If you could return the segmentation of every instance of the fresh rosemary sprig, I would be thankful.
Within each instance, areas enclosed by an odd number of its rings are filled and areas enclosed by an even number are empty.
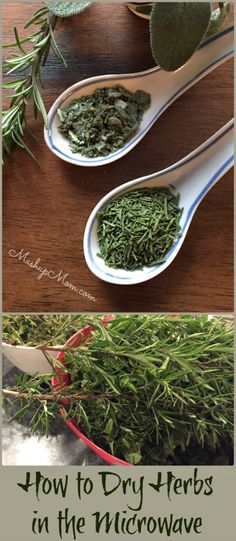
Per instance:
[[[73,334],[89,322],[89,317],[82,314],[77,315],[71,314],[68,315],[64,314],[44,314],[38,315],[32,314],[19,314],[15,315],[9,314],[5,314],[2,318],[2,335],[3,341],[12,345],[18,345],[32,347],[37,347],[37,349],[52,349],[59,344],[63,345]]]
[[[17,385],[4,391],[5,404],[11,404],[9,413],[28,425],[33,433],[41,426],[47,434],[50,422],[59,415],[59,409],[63,404],[67,417],[75,420],[82,431],[97,444],[117,456],[133,463],[152,464],[200,464],[227,463],[232,460],[233,438],[233,334],[232,323],[216,317],[186,315],[173,318],[167,315],[121,315],[116,316],[105,329],[101,324],[101,318],[95,315],[89,320],[95,330],[91,339],[84,339],[76,350],[66,353],[67,375],[71,378],[68,386],[62,385],[60,391],[51,385],[51,375],[42,374],[31,377],[23,375]]]
[[[18,77],[3,84],[3,88],[12,92],[7,98],[11,100],[9,108],[3,111],[2,116],[3,163],[5,163],[7,155],[9,155],[14,144],[16,144],[24,149],[35,159],[30,149],[24,140],[26,130],[32,135],[26,119],[26,110],[30,100],[32,99],[34,104],[34,117],[37,118],[39,112],[42,116],[47,126],[47,115],[43,99],[40,90],[40,86],[43,86],[41,75],[41,71],[47,60],[51,48],[58,57],[66,65],[63,57],[57,45],[54,35],[54,31],[58,17],[53,14],[45,7],[37,10],[32,17],[25,25],[26,29],[36,25],[37,29],[27,37],[20,39],[17,28],[14,28],[15,42],[4,46],[6,48],[18,47],[20,54],[12,54],[11,58],[6,58],[2,68],[6,71],[6,76],[11,76],[16,73]],[[24,44],[28,44],[32,45],[31,51],[25,50]]]

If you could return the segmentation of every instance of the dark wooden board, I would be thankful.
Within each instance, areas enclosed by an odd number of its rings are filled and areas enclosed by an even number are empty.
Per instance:
[[[125,287],[103,283],[91,274],[84,261],[82,243],[84,228],[90,212],[103,195],[121,183],[159,170],[183,157],[207,139],[233,116],[233,61],[228,61],[201,81],[180,98],[165,112],[138,146],[121,160],[103,167],[88,169],[67,164],[52,154],[44,144],[42,120],[34,122],[30,113],[29,120],[39,141],[29,143],[39,162],[39,167],[21,149],[15,149],[4,170],[3,195],[3,239],[4,243],[3,288],[3,310],[13,312],[45,312],[94,311],[98,312],[133,311],[202,312],[229,311],[233,310],[233,171],[228,172],[206,197],[198,209],[179,255],[169,268],[158,277],[141,285]],[[116,5],[95,4],[81,15],[66,20],[57,28],[57,41],[68,63],[67,70],[52,54],[43,72],[45,87],[43,95],[48,109],[58,95],[70,85],[86,77],[100,74],[138,71],[152,67],[154,63],[150,52],[148,22],[134,16],[124,4]],[[23,25],[38,6],[25,3],[5,4],[3,11],[4,42],[12,40],[14,24],[22,34]],[[92,301],[47,277],[38,278],[38,273],[17,258],[10,257],[9,250],[29,252],[28,260],[35,261],[39,258],[41,266],[57,274],[62,270],[69,282],[97,299]]]

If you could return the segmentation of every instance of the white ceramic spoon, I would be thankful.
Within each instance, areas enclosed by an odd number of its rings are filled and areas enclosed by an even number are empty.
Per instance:
[[[5,357],[20,370],[29,374],[33,375],[36,373],[48,373],[52,372],[52,367],[49,363],[46,357],[42,351],[34,347],[24,346],[15,346],[2,342],[2,352]],[[47,350],[46,353],[51,358],[56,357],[59,351],[55,349],[56,350]]]
[[[166,72],[157,67],[138,73],[115,75],[104,75],[86,79],[70,87],[57,98],[48,114],[48,130],[44,130],[45,141],[51,151],[63,160],[77,165],[88,166],[96,166],[105,165],[122,157],[138,144],[161,114],[181,95],[206,75],[230,58],[233,54],[233,26],[216,34],[204,42],[199,49],[183,67],[175,72]],[[144,114],[139,131],[125,146],[115,152],[104,157],[90,158],[85,157],[78,153],[74,153],[70,150],[68,141],[58,130],[59,119],[57,113],[58,108],[65,108],[75,99],[83,95],[91,94],[96,88],[113,86],[120,84],[131,91],[142,89],[151,94],[151,106]]]
[[[90,215],[84,232],[84,253],[87,264],[92,273],[104,281],[116,284],[129,285],[144,282],[163,272],[171,263],[177,255],[183,243],[194,214],[199,204],[207,193],[233,165],[234,160],[233,119],[203,144],[191,153],[173,165],[157,173],[130,181],[114,189],[101,199]],[[107,203],[129,191],[142,188],[164,186],[173,189],[181,195],[179,204],[183,211],[180,222],[181,230],[181,236],[177,239],[167,255],[164,263],[150,267],[144,267],[140,270],[130,271],[108,267],[103,260],[98,256],[99,248],[97,236],[98,223],[97,214]]]

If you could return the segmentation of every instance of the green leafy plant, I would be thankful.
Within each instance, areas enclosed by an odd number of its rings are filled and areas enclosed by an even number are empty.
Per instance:
[[[91,5],[91,2],[86,2],[68,1],[48,0],[44,0],[44,2],[49,10],[55,15],[59,17],[67,17],[78,14],[85,10],[85,9]]]
[[[219,8],[212,10],[210,2],[154,2],[150,17],[150,38],[152,53],[156,62],[163,69],[169,71],[174,71],[184,65],[194,53],[205,38],[219,30],[228,15],[230,11],[230,2],[223,2],[219,3]]]
[[[89,2],[44,0],[45,6],[36,11],[34,15],[25,25],[25,29],[33,27],[34,31],[24,38],[20,38],[17,28],[14,28],[15,42],[3,47],[8,48],[19,48],[19,54],[14,53],[2,63],[5,74],[10,80],[3,84],[3,88],[11,94],[6,98],[10,100],[9,108],[2,112],[3,164],[11,152],[13,145],[17,144],[34,157],[29,147],[25,141],[25,132],[32,134],[27,122],[27,111],[29,102],[33,101],[35,119],[40,113],[47,127],[47,114],[41,93],[42,81],[42,72],[51,50],[56,54],[66,66],[65,60],[56,43],[54,32],[58,17],[68,17],[80,13],[92,4]],[[230,11],[230,2],[219,2],[219,8],[212,10],[209,2],[196,2],[192,3],[184,2],[154,2],[152,8],[150,18],[150,38],[152,53],[156,62],[165,70],[174,70],[182,66],[192,55],[204,38],[219,30]],[[149,14],[150,4],[135,8]],[[16,72],[17,78],[13,78]]]
[[[11,315],[5,314],[2,318],[2,334],[3,342],[13,345],[27,346],[41,348],[48,346],[54,346],[59,344],[63,345],[78,329],[89,322],[89,317],[81,314],[77,315],[67,315],[63,314],[57,315],[53,314],[33,315],[29,314]]]
[[[33,433],[41,425],[46,433],[50,430],[50,424],[59,414],[58,407],[65,403],[67,417],[75,420],[82,431],[96,443],[113,454],[134,464],[226,464],[232,461],[233,445],[233,332],[232,323],[216,317],[186,315],[174,318],[162,315],[117,315],[105,329],[101,324],[101,317],[93,316],[92,325],[94,330],[91,338],[84,338],[77,349],[65,352],[66,372],[70,379],[67,386],[61,384],[61,389],[51,388],[50,375],[23,376],[14,388],[4,390],[5,400],[17,400],[18,410],[14,417],[24,422],[25,415]]]
[[[49,12],[47,8],[42,8],[37,10],[31,20],[26,23],[25,28],[30,28],[33,24],[37,29],[27,37],[20,39],[17,29],[14,29],[15,37],[15,43],[11,43],[6,47],[17,47],[20,51],[20,55],[14,55],[4,61],[3,68],[6,72],[6,76],[10,76],[16,72],[23,75],[3,84],[3,88],[12,92],[8,97],[10,101],[9,109],[3,111],[2,126],[3,152],[3,161],[11,151],[12,147],[15,143],[26,150],[32,156],[33,156],[29,148],[24,141],[25,129],[29,130],[26,118],[26,109],[31,98],[33,99],[34,105],[34,115],[36,119],[40,111],[47,126],[47,115],[42,97],[40,91],[40,85],[42,85],[41,70],[47,59],[51,47],[53,47],[58,56],[62,57],[56,44],[53,32],[57,21],[57,17]],[[29,52],[24,49],[24,43],[29,43],[32,47]]]
[[[26,113],[29,102],[33,99],[35,120],[41,113],[45,124],[47,127],[47,115],[40,88],[43,87],[42,76],[42,70],[46,63],[51,49],[66,66],[65,60],[58,47],[55,39],[54,30],[59,16],[64,17],[73,15],[82,11],[87,8],[90,4],[89,2],[82,3],[70,2],[56,2],[47,0],[45,2],[46,6],[37,10],[32,17],[25,25],[25,30],[34,26],[34,31],[28,36],[21,39],[16,27],[14,28],[15,42],[3,46],[6,48],[19,48],[20,54],[13,54],[3,62],[3,68],[6,76],[9,76],[10,80],[3,84],[3,89],[11,92],[7,97],[10,101],[10,105],[7,110],[3,110],[2,117],[2,127],[3,163],[11,152],[13,144],[16,144],[28,152],[34,158],[29,146],[24,142],[25,131],[32,135],[31,131],[27,123]],[[17,78],[12,80],[12,76],[17,72]],[[25,51],[25,44],[29,46]],[[30,45],[32,50],[28,50]]]

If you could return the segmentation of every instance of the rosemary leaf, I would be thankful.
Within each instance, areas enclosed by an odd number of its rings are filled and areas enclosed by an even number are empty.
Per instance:
[[[120,315],[116,316],[105,329],[102,325],[102,317],[81,315],[73,320],[75,325],[90,323],[94,329],[89,339],[85,337],[77,348],[65,351],[65,358],[70,385],[66,386],[61,383],[61,389],[51,388],[51,375],[42,374],[31,377],[23,375],[13,389],[5,389],[4,396],[19,401],[17,418],[22,422],[29,422],[33,433],[40,427],[48,434],[51,423],[59,414],[58,408],[63,401],[67,419],[73,419],[84,433],[95,443],[114,455],[136,464],[164,465],[173,464],[202,464],[233,463],[233,334],[232,322],[219,317],[184,315],[177,318],[158,314]],[[8,327],[8,335],[13,337],[19,333],[19,316],[5,316]],[[35,340],[42,341],[42,330],[37,325],[39,316],[28,316],[28,324],[35,325]],[[47,316],[52,323],[59,316]],[[8,399],[4,408],[11,410]]]
[[[10,100],[10,105],[8,110],[3,112],[2,132],[3,148],[3,163],[5,163],[7,156],[11,153],[13,145],[16,144],[25,150],[32,157],[34,157],[28,146],[23,141],[26,129],[30,133],[27,127],[26,114],[29,102],[33,99],[34,115],[36,119],[39,113],[42,115],[45,125],[47,125],[47,114],[43,100],[38,87],[38,83],[43,84],[41,74],[41,69],[47,59],[53,41],[53,47],[55,50],[55,39],[53,33],[57,20],[56,16],[51,14],[46,7],[38,9],[32,18],[26,23],[25,28],[38,24],[41,28],[21,40],[17,28],[14,28],[15,39],[15,43],[11,43],[8,47],[17,47],[20,51],[20,55],[14,54],[5,60],[3,67],[7,76],[11,76],[17,73],[25,72],[21,79],[18,78],[14,81],[10,81],[3,84],[3,89],[14,89],[13,95],[6,96]],[[21,44],[28,43],[32,45],[32,49],[27,53]],[[62,60],[63,56],[58,54],[59,49],[57,47],[57,55]]]
[[[174,193],[167,188],[158,189],[144,189],[129,191],[106,205],[98,214],[99,223],[97,232],[100,251],[98,255],[103,258],[105,262],[109,267],[125,269],[131,271],[147,266],[151,266],[165,261],[165,256],[181,233],[179,222],[183,210],[179,206],[179,195]]]

